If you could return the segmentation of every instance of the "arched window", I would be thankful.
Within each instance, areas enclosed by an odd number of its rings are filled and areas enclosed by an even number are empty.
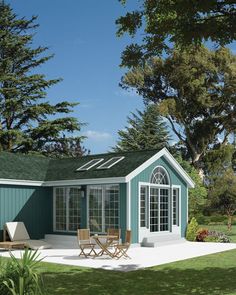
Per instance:
[[[167,173],[165,169],[159,166],[154,169],[152,173],[150,182],[154,184],[158,184],[169,185],[169,178]]]

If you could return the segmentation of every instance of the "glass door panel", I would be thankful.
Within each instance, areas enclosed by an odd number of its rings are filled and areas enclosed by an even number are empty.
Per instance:
[[[159,230],[159,213],[159,189],[157,188],[150,188],[150,232],[155,232]]]
[[[103,212],[102,207],[102,195],[103,195],[102,191],[102,187],[92,187],[90,188],[89,197],[89,227],[91,232],[102,232],[103,230],[102,226],[103,222],[102,223],[103,219],[102,214]]]
[[[169,229],[169,190],[167,189],[160,189],[160,231],[168,231]]]
[[[68,204],[69,215],[68,220],[69,218],[68,230],[71,231],[77,231],[77,229],[81,227],[81,204],[80,189],[76,188],[69,188],[68,197],[69,197]]]
[[[55,229],[59,231],[65,231],[67,230],[66,213],[66,192],[64,188],[56,188],[55,193]]]

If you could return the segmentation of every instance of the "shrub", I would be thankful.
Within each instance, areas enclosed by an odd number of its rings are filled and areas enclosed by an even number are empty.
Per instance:
[[[196,240],[196,236],[198,229],[198,225],[197,220],[193,217],[188,225],[186,235],[186,239],[189,241],[194,241]]]
[[[223,233],[216,231],[209,231],[208,234],[209,237],[213,237],[217,238],[217,241],[221,243],[230,243],[230,237],[226,235]]]
[[[213,236],[207,236],[206,238],[205,236],[204,242],[219,242],[219,239],[217,237]]]
[[[196,237],[196,241],[202,242],[206,240],[205,239],[208,235],[208,229],[202,228],[198,230],[197,233]]]

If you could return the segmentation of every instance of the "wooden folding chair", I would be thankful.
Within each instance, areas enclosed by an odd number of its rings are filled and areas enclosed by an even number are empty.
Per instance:
[[[131,230],[127,230],[126,233],[125,243],[121,244],[114,245],[115,249],[114,256],[112,257],[119,259],[122,257],[132,259],[128,256],[127,252],[131,244]]]
[[[112,228],[108,228],[107,231],[108,237],[109,235],[112,236],[116,236],[115,240],[114,238],[113,238],[110,245],[111,246],[119,244],[120,240],[121,233],[121,229]],[[109,243],[109,238],[107,239],[108,241]]]
[[[96,245],[95,243],[91,243],[90,232],[90,230],[88,229],[78,229],[77,234],[77,238],[79,247],[81,251],[79,255],[80,256],[84,256],[87,258],[88,256],[97,256],[97,254],[94,249]],[[88,249],[90,250],[89,253],[85,253],[85,250]],[[93,255],[92,254],[93,252]]]

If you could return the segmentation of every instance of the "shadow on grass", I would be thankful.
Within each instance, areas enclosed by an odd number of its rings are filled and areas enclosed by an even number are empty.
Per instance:
[[[212,295],[236,294],[236,267],[226,268],[209,267],[201,269],[194,269],[190,268],[182,269],[178,268],[172,269],[165,268],[156,270],[151,268],[126,273],[117,271],[110,271],[94,269],[80,270],[73,270],[69,272],[57,272],[43,273],[43,277],[48,295],[61,294],[65,295],[69,294],[78,295],[111,295],[140,295],[187,295],[191,294]]]

